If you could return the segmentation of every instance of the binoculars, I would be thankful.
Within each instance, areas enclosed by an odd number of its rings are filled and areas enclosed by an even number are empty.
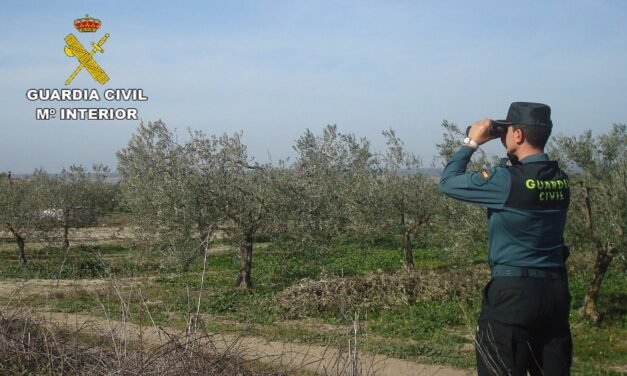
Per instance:
[[[507,132],[507,128],[510,124],[495,123],[497,122],[492,121],[489,128],[489,134],[491,138],[499,138]],[[466,130],[466,135],[467,137],[472,126],[468,126]]]

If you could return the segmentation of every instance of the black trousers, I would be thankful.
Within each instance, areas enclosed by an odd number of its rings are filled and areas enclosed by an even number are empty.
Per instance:
[[[489,375],[494,376],[508,375],[515,376],[528,374],[551,376],[569,375],[572,361],[572,342],[569,323],[570,297],[566,275],[559,278],[503,277],[494,278],[485,286],[476,341],[477,368],[479,376]]]

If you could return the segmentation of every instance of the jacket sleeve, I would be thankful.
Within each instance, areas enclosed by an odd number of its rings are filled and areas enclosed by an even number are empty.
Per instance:
[[[474,172],[466,172],[467,166],[470,161],[472,155],[475,150],[466,146],[462,146],[453,156],[446,166],[442,173],[439,186],[441,192],[449,197],[472,204],[488,208],[498,209],[503,208],[509,194],[511,183],[511,177],[506,167],[497,167]]]

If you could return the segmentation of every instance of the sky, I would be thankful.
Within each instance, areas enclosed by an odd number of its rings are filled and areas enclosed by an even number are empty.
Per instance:
[[[184,140],[188,128],[218,135],[242,131],[250,156],[261,163],[295,156],[292,147],[307,128],[318,134],[328,124],[337,124],[338,131],[368,138],[378,151],[386,147],[380,131],[391,127],[428,168],[437,152],[435,144],[442,140],[441,122],[445,119],[463,127],[486,117],[504,120],[511,101],[543,102],[551,106],[555,133],[577,135],[590,128],[595,135],[609,131],[614,123],[627,123],[627,2],[619,0],[513,1],[290,0],[152,1],[2,0],[0,16],[0,170],[27,174],[40,167],[52,173],[74,164],[103,163],[116,170],[116,152],[126,146],[141,120],[36,120],[36,108],[94,107],[135,108],[143,122],[162,120]],[[30,89],[65,89],[80,89],[142,89],[148,101],[117,101],[66,102],[28,101],[25,93]],[[76,58],[64,55],[65,36],[73,33],[87,50],[107,32],[110,36],[93,58],[111,79],[101,86],[83,69],[67,87],[64,80],[80,65]],[[88,14],[103,22],[96,33],[78,33],[72,22]],[[494,141],[487,151],[502,153],[502,148]]]

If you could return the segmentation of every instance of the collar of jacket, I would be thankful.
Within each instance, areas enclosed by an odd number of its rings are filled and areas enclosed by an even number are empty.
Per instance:
[[[528,156],[519,161],[519,162],[523,164],[537,162],[545,161],[549,161],[548,155],[545,153],[539,153],[541,154],[536,154]]]

